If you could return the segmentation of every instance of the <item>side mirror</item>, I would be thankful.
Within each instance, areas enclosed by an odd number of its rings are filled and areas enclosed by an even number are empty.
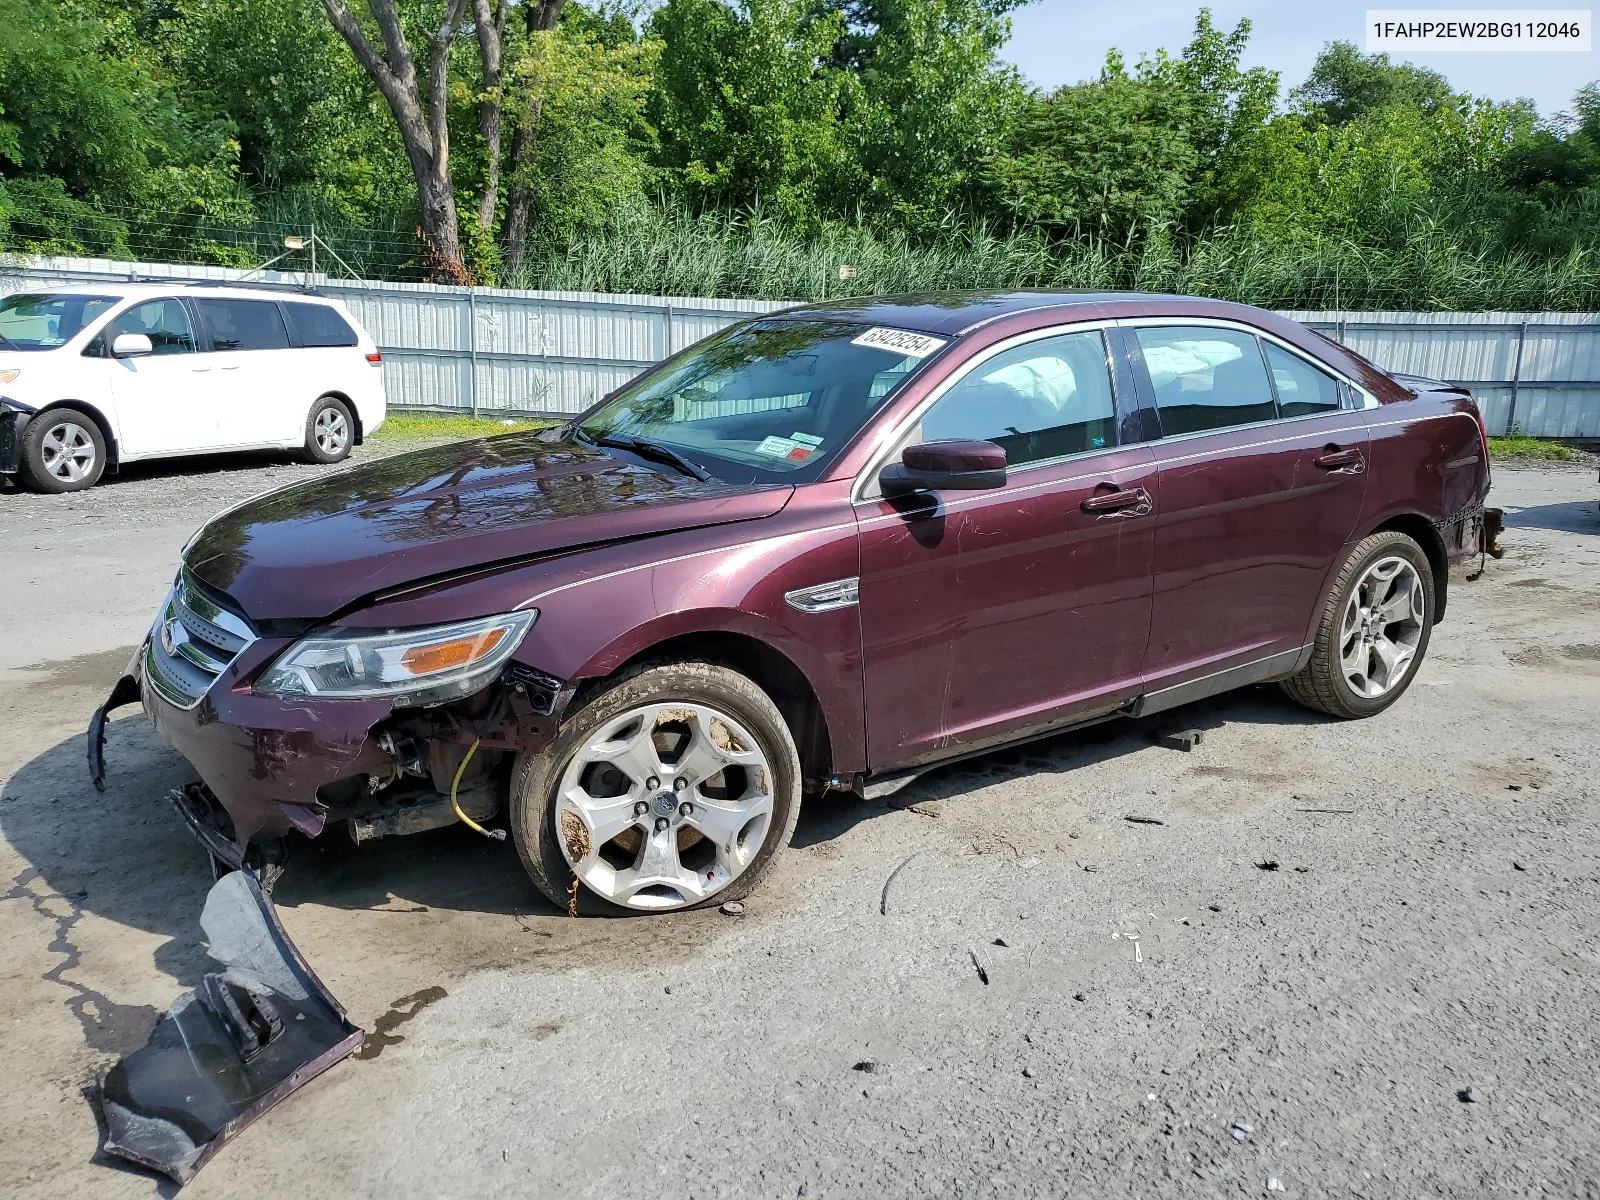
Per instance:
[[[113,358],[127,358],[150,355],[154,352],[151,340],[147,335],[134,333],[121,333],[114,338],[111,349]]]
[[[903,451],[901,462],[887,465],[879,472],[879,482],[885,495],[941,490],[986,490],[1004,486],[1007,478],[1006,450],[992,442],[979,440],[946,440],[910,446]]]

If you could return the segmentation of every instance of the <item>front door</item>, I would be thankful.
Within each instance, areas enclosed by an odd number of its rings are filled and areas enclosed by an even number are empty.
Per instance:
[[[901,444],[959,438],[991,440],[1008,450],[1008,482],[1002,489],[884,498],[872,489],[857,509],[862,549],[860,608],[863,631],[869,762],[874,771],[910,765],[1009,739],[1126,703],[1140,691],[1139,673],[1148,635],[1156,479],[1150,448],[1117,445],[1118,418],[1103,332],[1094,330],[1042,335],[987,355],[933,402]]]
[[[179,454],[215,445],[215,412],[211,402],[211,375],[204,355],[198,353],[195,331],[186,306],[176,298],[146,300],[112,319],[102,336],[116,404],[122,454],[128,458]],[[115,338],[122,334],[141,334],[151,339],[151,355],[118,359],[108,358]]]
[[[1270,658],[1289,665],[1305,642],[1331,568],[1356,527],[1365,495],[1367,428],[1338,381],[1297,354],[1246,330],[1228,327],[1160,325],[1131,330],[1142,364],[1142,383],[1159,414],[1162,437],[1155,445],[1162,503],[1155,533],[1155,575],[1152,632],[1144,673],[1151,692]]]

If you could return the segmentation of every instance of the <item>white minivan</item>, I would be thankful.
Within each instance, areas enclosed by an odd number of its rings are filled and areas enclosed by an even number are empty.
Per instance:
[[[233,450],[296,449],[315,462],[338,462],[382,424],[386,414],[380,351],[342,303],[304,289],[172,283],[76,286],[17,293],[0,299],[0,474],[13,474],[37,491],[64,492],[89,488],[107,471],[136,460]]]

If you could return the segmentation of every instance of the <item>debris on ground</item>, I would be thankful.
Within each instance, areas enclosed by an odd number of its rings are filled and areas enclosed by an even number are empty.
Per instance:
[[[1075,993],[1073,999],[1078,1002],[1086,1002],[1086,993],[1080,991]]]
[[[1251,1139],[1255,1131],[1252,1123],[1245,1118],[1237,1118],[1230,1128],[1229,1133],[1234,1139],[1241,1142]]]
[[[1456,1094],[1459,1101],[1465,1104],[1474,1104],[1478,1102],[1479,1097],[1474,1087],[1469,1086],[1462,1089],[1458,1090]]]
[[[1035,1070],[1031,1067],[1025,1066],[1022,1070],[1023,1077],[1031,1079],[1035,1077]]]
[[[1512,864],[1514,870],[1521,872],[1525,872],[1526,868],[1524,865],[1514,860]]]
[[[1160,826],[1165,824],[1164,820],[1147,816],[1131,814],[1125,816],[1124,820],[1131,823],[1156,825]]]
[[[1155,740],[1160,746],[1185,752],[1190,752],[1203,742],[1204,731],[1199,729],[1191,729],[1180,731],[1163,730],[1155,732]]]
[[[1275,860],[1266,860],[1254,864],[1259,870],[1275,872],[1279,870],[1280,864]]]
[[[889,1064],[872,1060],[863,1060],[854,1064],[851,1069],[857,1072],[869,1074],[889,1074]]]
[[[1287,1188],[1282,1182],[1275,1177],[1269,1177],[1266,1183],[1266,1190],[1270,1192],[1286,1192]]]
[[[224,873],[208,892],[200,922],[211,956],[223,969],[204,974],[197,988],[180,996],[157,1024],[147,1045],[115,1063],[101,1082],[101,1102],[106,1124],[105,1152],[168,1175],[181,1185],[187,1183],[224,1142],[276,1103],[362,1046],[363,1036],[300,956],[251,870]]]
[[[990,982],[989,973],[989,966],[985,957],[981,957],[978,949],[974,947],[969,947],[969,953],[981,983],[987,986]]]
[[[880,897],[880,915],[887,915],[887,900],[890,886],[901,871],[916,857],[918,852],[913,852],[905,857],[890,873],[883,886]]]
[[[720,906],[720,912],[725,915],[737,917],[745,914],[745,907],[741,902],[735,901],[728,901]]]
[[[1332,808],[1310,807],[1297,807],[1295,811],[1306,813],[1336,815],[1353,815],[1357,810],[1352,809]]]
[[[1009,948],[1009,943],[1002,937],[995,937],[991,944],[1003,948]]]

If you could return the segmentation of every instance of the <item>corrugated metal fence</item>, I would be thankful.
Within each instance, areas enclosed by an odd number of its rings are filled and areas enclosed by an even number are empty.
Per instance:
[[[392,405],[492,413],[575,413],[659,359],[751,314],[787,307],[787,302],[670,298],[635,295],[449,288],[437,285],[336,280],[318,276],[312,280],[321,291],[344,300],[378,342],[385,356],[385,380]],[[1445,379],[1471,388],[1496,434],[1513,427],[1533,436],[1600,439],[1600,314],[1293,312],[1288,315],[1351,347],[1386,369]],[[28,258],[0,262],[0,294],[73,282],[90,283],[137,280],[236,280],[245,273],[232,269],[61,258]],[[255,279],[299,283],[304,276],[267,272]]]

